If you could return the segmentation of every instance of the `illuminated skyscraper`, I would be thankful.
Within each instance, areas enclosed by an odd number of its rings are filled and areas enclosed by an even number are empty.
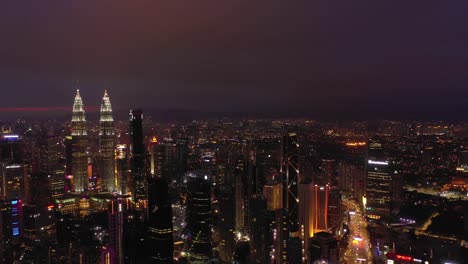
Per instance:
[[[374,219],[378,219],[390,215],[393,196],[393,174],[390,167],[390,162],[384,152],[381,141],[377,140],[370,140],[369,143],[368,155],[366,165],[366,211],[367,217]]]
[[[273,220],[271,224],[272,232],[272,238],[273,248],[271,253],[272,259],[271,263],[280,264],[287,263],[288,259],[287,249],[289,237],[289,230],[288,226],[289,222],[288,219],[289,215],[286,209],[280,209],[279,210],[269,211],[273,213]]]
[[[307,261],[309,258],[307,253],[309,248],[309,239],[314,236],[314,230],[315,224],[313,197],[314,189],[314,185],[310,182],[304,182],[299,185],[299,197],[300,201],[299,206],[299,219],[301,230],[300,238],[304,241],[304,250],[306,254]]]
[[[77,192],[81,192],[87,190],[88,186],[87,165],[88,165],[86,149],[87,149],[87,138],[86,123],[85,112],[83,102],[78,89],[74,101],[71,125],[72,147],[73,151],[72,162],[72,170],[74,186],[74,190]]]
[[[112,113],[111,103],[106,89],[104,96],[102,100],[100,113],[99,142],[99,150],[102,157],[100,172],[101,177],[103,182],[102,183],[103,188],[108,191],[114,191],[119,184],[114,172],[114,165],[115,161],[114,157],[115,153],[114,151],[115,145],[115,136],[114,121]]]
[[[299,231],[298,216],[298,194],[299,172],[298,155],[299,149],[299,145],[297,141],[297,133],[286,133],[283,138],[282,170],[283,192],[283,205],[288,211],[288,215],[290,232],[295,232]]]
[[[116,187],[117,191],[123,194],[128,193],[131,189],[131,181],[129,169],[129,161],[128,163],[129,155],[128,150],[126,144],[117,144],[115,152],[116,152],[115,159],[115,171],[117,179],[118,185]]]
[[[23,210],[22,201],[17,199],[9,199],[5,200],[0,200],[0,264],[14,263],[16,259],[19,260],[18,254],[21,241],[23,234]]]
[[[320,231],[327,231],[329,227],[328,210],[329,201],[330,187],[328,184],[324,186],[320,186],[315,183],[313,194],[313,203],[312,207],[314,218],[315,218],[314,223],[314,234]]]
[[[175,179],[174,174],[174,158],[176,146],[172,143],[162,143],[158,141],[156,137],[153,137],[150,142],[151,169],[151,173],[152,177],[164,178],[166,181],[171,182]]]
[[[26,195],[25,194],[26,185],[24,171],[24,167],[22,164],[14,163],[0,163],[0,170],[2,182],[1,184],[2,190],[1,194],[3,198],[4,197],[14,199],[24,199]]]
[[[282,200],[283,202],[282,195],[283,195],[281,183],[276,184],[274,183],[270,183],[272,184],[267,184],[263,186],[263,194],[267,201],[267,206],[268,210],[273,210],[271,211],[277,210],[282,208]]]
[[[130,113],[130,123],[131,155],[132,153],[131,162],[132,190],[132,194],[134,201],[145,200],[147,199],[147,178],[149,173],[146,158],[146,154],[144,145],[143,124],[143,114],[141,110],[132,110]]]
[[[27,183],[25,175],[25,168],[22,155],[20,139],[18,135],[9,134],[1,136],[0,141],[0,194],[3,197],[14,199],[24,199],[27,192]]]

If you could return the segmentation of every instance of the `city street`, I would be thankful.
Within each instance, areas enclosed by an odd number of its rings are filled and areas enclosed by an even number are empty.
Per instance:
[[[348,224],[350,231],[348,246],[344,254],[344,258],[347,264],[351,264],[372,263],[372,256],[371,252],[369,236],[366,227],[367,227],[367,223],[360,209],[355,201],[348,200],[343,203],[347,207],[350,214],[350,220]]]

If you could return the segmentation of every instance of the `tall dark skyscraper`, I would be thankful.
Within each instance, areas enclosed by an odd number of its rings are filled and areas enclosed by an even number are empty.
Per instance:
[[[148,174],[147,169],[146,154],[144,145],[143,122],[143,114],[141,110],[132,110],[130,113],[130,127],[131,147],[132,159],[131,157],[132,190],[132,194],[134,201],[145,200],[147,193],[147,180]]]
[[[165,264],[169,264],[173,262],[173,250],[174,252],[173,235],[172,208],[169,198],[168,185],[165,179],[159,178],[152,178],[148,180],[148,227],[146,239],[148,253],[150,256],[150,263]]]
[[[343,214],[343,210],[341,202],[342,200],[342,195],[340,191],[337,187],[330,188],[328,203],[328,227],[332,229],[333,233],[340,229],[342,224]]]
[[[87,136],[86,123],[85,112],[83,102],[79,92],[78,89],[74,101],[71,125],[72,147],[73,151],[72,162],[72,171],[74,186],[74,190],[79,193],[88,189],[88,184],[87,165],[88,165],[86,149],[87,149]]]
[[[194,172],[188,172],[186,176],[188,193],[187,198],[187,227],[192,239],[191,252],[189,252],[192,260],[197,261],[206,261],[212,256],[211,233],[211,194],[212,176],[208,172],[198,171]]]
[[[267,200],[261,195],[254,195],[251,200],[250,209],[250,215],[251,223],[249,224],[250,228],[252,249],[251,250],[251,263],[268,263],[269,257],[269,253],[268,247],[271,243],[269,235],[268,224],[266,220],[267,206]]]
[[[227,185],[223,185],[219,187],[219,215],[217,223],[217,229],[219,233],[219,256],[222,261],[227,262],[231,260],[234,251],[235,245],[234,237],[235,225],[235,199],[233,199],[234,195],[235,195],[233,186]]]
[[[110,204],[110,209],[108,214],[109,230],[109,245],[112,250],[113,255],[112,256],[116,264],[124,264],[123,239],[124,239],[123,235],[124,225],[124,218],[125,200],[119,197],[112,200]]]
[[[298,205],[299,202],[298,197],[299,169],[298,158],[299,149],[299,145],[297,141],[297,134],[291,132],[283,135],[283,158],[282,162],[283,192],[283,205],[288,211],[288,215],[290,232],[296,232],[299,230],[298,211],[299,210]]]
[[[115,162],[115,137],[114,120],[112,114],[112,109],[110,100],[106,89],[101,105],[99,128],[99,151],[102,158],[101,163],[100,170],[100,174],[103,182],[102,184],[104,189],[108,191],[117,191],[117,186],[119,185],[118,180],[115,176],[115,170],[114,166]]]
[[[188,170],[188,154],[189,150],[188,145],[188,139],[184,137],[180,137],[176,139],[175,167],[175,171],[177,182],[181,182],[185,174]]]

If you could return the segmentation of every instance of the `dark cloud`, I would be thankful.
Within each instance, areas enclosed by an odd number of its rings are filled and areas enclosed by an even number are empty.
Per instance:
[[[10,107],[66,106],[72,103],[73,91],[73,80],[80,79],[85,104],[97,105],[104,86],[109,87],[114,107],[125,109],[135,105],[151,108],[177,108],[219,111],[272,111],[296,109],[324,114],[332,108],[345,116],[350,108],[361,108],[362,112],[389,113],[374,101],[378,98],[401,108],[410,109],[455,103],[462,104],[467,96],[468,36],[467,2],[463,1],[324,1],[115,1],[58,1],[51,3],[40,1],[29,1],[2,3],[0,10],[0,85],[7,93],[0,98],[0,104]]]

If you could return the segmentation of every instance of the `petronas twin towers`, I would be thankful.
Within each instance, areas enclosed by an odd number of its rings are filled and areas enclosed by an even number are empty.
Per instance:
[[[75,98],[73,108],[71,126],[72,146],[73,149],[72,162],[73,184],[75,192],[81,192],[89,190],[89,179],[93,170],[88,170],[89,161],[88,148],[88,136],[86,126],[86,122],[84,105],[78,88]],[[99,129],[99,144],[98,167],[102,182],[102,188],[107,191],[117,191],[118,183],[114,170],[115,162],[114,158],[115,140],[115,135],[114,120],[112,114],[112,109],[109,96],[106,89],[101,103]]]

